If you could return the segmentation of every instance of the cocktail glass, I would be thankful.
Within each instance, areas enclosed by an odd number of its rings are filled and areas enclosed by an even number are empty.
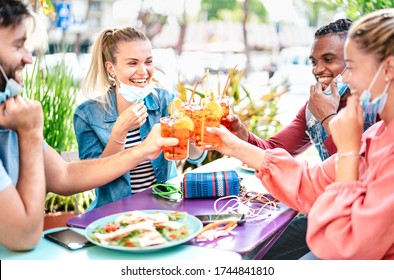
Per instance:
[[[196,113],[194,112],[201,110],[202,108],[199,104],[195,103],[185,102],[181,105],[180,111],[187,116],[194,122],[195,116]],[[191,141],[195,142],[195,132],[194,130],[190,132],[190,137]]]
[[[227,119],[228,114],[229,116],[230,108],[230,100],[228,96],[223,96],[219,101],[220,105],[222,109],[222,117],[220,123],[224,126],[229,130],[230,130],[230,123]]]
[[[178,139],[179,143],[174,146],[164,146],[163,149],[164,154],[164,158],[168,160],[183,160],[189,157],[189,145],[190,131],[194,131],[194,125],[191,119],[184,115],[180,114],[175,117],[163,117],[160,119],[161,127],[161,136],[164,138],[171,138],[173,137]]]
[[[209,101],[209,103],[202,106],[192,111],[192,117],[194,124],[194,141],[197,146],[205,150],[209,150],[217,148],[221,142],[220,137],[214,134],[207,132],[206,127],[219,127],[222,116],[222,110],[220,104],[216,101]]]

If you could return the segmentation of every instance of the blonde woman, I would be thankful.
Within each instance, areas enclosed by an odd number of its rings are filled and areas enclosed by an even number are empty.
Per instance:
[[[168,115],[168,105],[175,95],[163,89],[153,87],[151,83],[154,71],[151,43],[143,33],[131,27],[119,29],[107,29],[101,32],[92,48],[92,59],[90,67],[82,85],[83,94],[90,99],[83,103],[76,109],[74,117],[74,127],[79,147],[79,155],[81,159],[104,157],[114,154],[124,149],[137,146],[144,141],[155,123],[159,123],[161,117]],[[175,163],[165,160],[162,154],[154,160],[142,162],[125,174],[112,182],[96,189],[96,199],[88,209],[92,209],[144,190],[156,183],[163,183],[167,180],[177,175]],[[206,153],[191,145],[190,150],[189,162],[200,163],[205,157]]]
[[[222,143],[218,150],[225,154],[236,157],[257,170],[256,174],[271,194],[289,206],[308,215],[307,244],[314,256],[321,259],[394,259],[394,143],[394,69],[394,8],[374,12],[362,18],[351,26],[345,45],[345,59],[347,67],[343,75],[343,81],[349,84],[352,94],[349,98],[346,106],[330,123],[330,130],[338,152],[320,164],[311,166],[306,162],[292,157],[283,149],[263,150],[241,140],[223,128],[208,128],[212,132],[217,134],[222,138]],[[363,134],[363,112],[379,114],[382,120],[371,127]]]

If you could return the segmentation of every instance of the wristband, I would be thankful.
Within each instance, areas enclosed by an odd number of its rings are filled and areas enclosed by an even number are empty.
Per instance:
[[[336,115],[338,113],[334,113],[330,114],[323,119],[320,123],[321,123],[322,126],[324,122],[325,121],[329,118]]]
[[[338,163],[340,159],[347,157],[360,157],[360,155],[358,151],[346,151],[348,152],[337,153],[335,156],[335,164],[337,164]]]
[[[125,144],[125,141],[120,141],[112,137],[109,138],[116,143],[123,145]]]

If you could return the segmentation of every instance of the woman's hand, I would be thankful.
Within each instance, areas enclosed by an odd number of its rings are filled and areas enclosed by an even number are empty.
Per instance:
[[[137,102],[132,104],[124,111],[120,114],[114,126],[111,135],[116,139],[125,139],[128,131],[136,129],[142,126],[145,122],[148,116],[146,107],[143,102]]]
[[[242,140],[238,138],[238,137],[234,135],[223,126],[221,124],[220,128],[214,127],[207,127],[207,131],[214,134],[218,135],[221,139],[221,143],[220,144],[216,149],[216,150],[225,155],[231,156],[235,156],[235,153],[237,153],[237,148]]]
[[[261,164],[264,160],[265,156],[265,150],[261,149],[246,142],[240,139],[228,131],[224,126],[220,126],[220,128],[214,127],[208,127],[207,130],[209,132],[217,135],[221,138],[221,142],[216,150],[225,155],[239,159],[250,167],[257,170],[261,168]]]
[[[363,131],[363,111],[359,103],[358,96],[352,94],[347,100],[347,106],[339,112],[337,116],[332,119],[329,124],[330,130],[335,144],[337,148],[338,152],[351,151],[359,151],[361,144],[361,138]]]

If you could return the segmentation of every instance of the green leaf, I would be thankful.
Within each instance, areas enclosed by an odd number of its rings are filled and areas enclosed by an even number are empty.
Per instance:
[[[42,63],[42,57],[37,57],[33,66],[32,72],[29,74],[26,69],[24,83],[25,86],[23,95],[31,99],[39,101],[42,105],[44,116],[44,138],[47,143],[59,153],[62,151],[77,150],[77,144],[73,128],[73,116],[76,106],[76,99],[79,86],[74,80],[72,73],[64,59],[58,64],[50,68],[46,65]],[[74,196],[61,196],[49,192],[46,198],[45,211],[49,212],[62,211],[70,211],[75,210],[75,205]],[[76,195],[79,209],[82,213],[95,198],[94,191],[88,191]]]

